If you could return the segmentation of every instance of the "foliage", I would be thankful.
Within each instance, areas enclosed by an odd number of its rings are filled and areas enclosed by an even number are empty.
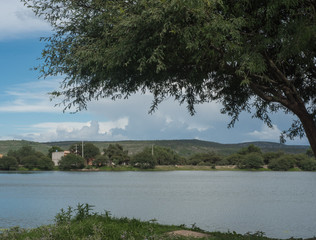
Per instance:
[[[88,160],[91,159],[95,158],[98,155],[100,155],[100,149],[92,143],[86,142],[83,145],[83,151],[84,159]],[[74,154],[76,154],[82,156],[82,143],[78,143],[70,146],[69,151]]]
[[[172,149],[160,146],[153,146],[152,148],[153,154],[155,158],[158,165],[172,165],[179,164],[182,162],[182,158],[174,151]]]
[[[103,150],[104,151],[104,155],[108,157],[110,161],[112,161],[114,164],[119,165],[126,163],[128,163],[130,159],[128,155],[128,151],[125,151],[123,148],[120,144],[110,144],[108,147]]]
[[[316,162],[315,158],[309,158],[302,160],[299,164],[300,169],[304,171],[316,171]]]
[[[226,161],[227,161],[229,165],[239,165],[244,157],[243,155],[237,153],[233,153],[235,154],[232,154],[226,157]]]
[[[260,148],[252,144],[251,144],[248,146],[243,148],[238,151],[238,154],[245,155],[251,153],[257,153],[261,154],[262,152]]]
[[[208,152],[210,153],[205,153],[195,154],[188,159],[187,163],[191,165],[204,165],[208,166],[215,165],[222,165],[223,161],[224,161],[223,157],[214,152]]]
[[[75,209],[69,206],[67,210],[61,209],[60,213],[58,213],[55,217],[55,222],[57,225],[61,225],[68,224],[72,221],[82,221],[82,220],[96,214],[91,213],[93,206],[88,204],[82,204],[78,203],[76,208]]]
[[[32,169],[51,170],[53,169],[53,164],[52,160],[43,154],[41,153],[37,153],[39,154],[30,155],[22,158],[21,160],[21,164],[26,168],[32,170]]]
[[[54,164],[51,158],[44,156],[40,159],[39,164],[39,169],[44,170],[53,170],[54,166]]]
[[[290,129],[283,133],[292,138],[306,134],[315,153],[316,149],[316,128],[315,121],[316,109],[315,64],[316,46],[316,14],[313,1],[298,0],[262,1],[251,0],[237,1],[224,0],[220,1],[200,0],[180,1],[176,0],[164,1],[151,0],[129,1],[108,1],[22,0],[28,7],[32,8],[36,15],[41,16],[53,26],[55,32],[52,36],[45,38],[46,46],[42,53],[42,64],[38,69],[44,77],[59,75],[66,76],[59,91],[53,92],[53,96],[62,97],[62,102],[69,108],[75,105],[80,110],[86,108],[88,101],[106,97],[118,98],[127,97],[139,91],[154,93],[153,111],[164,98],[172,96],[181,103],[186,102],[189,110],[193,114],[195,104],[212,101],[220,101],[223,105],[222,113],[226,113],[232,117],[232,127],[241,112],[254,110],[253,116],[263,120],[268,126],[273,127],[268,113],[280,111],[296,115],[299,120],[295,119]]]
[[[59,163],[59,168],[62,170],[80,169],[81,169],[85,166],[84,165],[85,162],[83,157],[73,154],[69,154],[63,157],[62,157]]]
[[[278,158],[284,154],[284,152],[280,151],[276,152],[268,152],[263,154],[264,162],[265,164],[269,164],[270,163],[272,159],[274,159]]]
[[[78,204],[76,208],[68,207],[68,210],[62,210],[55,216],[55,224],[45,226],[41,226],[34,229],[24,229],[16,227],[0,232],[0,240],[25,240],[29,239],[36,240],[86,240],[99,240],[103,239],[110,240],[145,240],[190,240],[197,239],[220,240],[274,240],[264,236],[264,232],[257,232],[253,234],[249,233],[243,235],[232,232],[225,233],[215,232],[209,233],[200,229],[193,224],[191,229],[183,225],[177,226],[160,224],[153,220],[147,221],[141,221],[136,219],[122,218],[118,218],[111,216],[110,212],[106,211],[102,214],[92,212],[91,205],[85,204]],[[180,236],[171,236],[169,233],[177,230],[189,230],[208,234],[210,237],[199,238]]]
[[[143,169],[154,169],[157,163],[156,159],[152,154],[151,148],[145,148],[143,151],[134,155],[133,156],[130,163],[132,166],[137,167]]]
[[[295,163],[301,170],[306,171],[315,171],[316,169],[316,159],[312,157],[310,157],[305,154],[295,154],[297,155],[293,155],[293,159],[295,159]]]
[[[105,166],[109,164],[110,162],[110,161],[107,155],[98,155],[93,161],[93,165],[99,167]]]
[[[43,153],[37,151],[33,148],[30,146],[24,146],[17,150],[11,150],[8,152],[8,156],[16,159],[18,163],[19,164],[28,169],[52,170],[54,165],[51,159],[43,154]]]
[[[52,158],[52,153],[54,152],[58,152],[65,151],[63,149],[58,146],[52,146],[48,151],[48,157],[51,158]]]
[[[291,155],[282,155],[282,156],[276,159],[272,159],[269,164],[268,167],[270,169],[277,171],[287,171],[294,167],[296,162],[294,157]]]
[[[246,169],[258,169],[263,167],[264,163],[263,159],[262,154],[261,154],[257,152],[252,152],[245,155],[244,156],[239,165],[239,168]]]
[[[92,159],[96,157],[98,155],[100,155],[100,149],[93,144],[88,142],[84,144],[84,158],[87,159]]]
[[[11,156],[2,156],[4,157],[0,158],[0,170],[17,170],[18,166],[18,162],[17,162],[16,158],[15,158]]]
[[[310,157],[315,157],[315,156],[311,148],[310,148],[306,150],[306,155]]]
[[[13,157],[15,157],[17,160],[20,165],[21,163],[22,158],[24,158],[28,156],[36,155],[36,153],[35,149],[30,146],[24,146],[19,149],[17,150],[10,150],[7,155]]]

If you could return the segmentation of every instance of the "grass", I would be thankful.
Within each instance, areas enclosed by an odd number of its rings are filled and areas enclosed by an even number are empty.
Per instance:
[[[141,169],[137,168],[130,166],[116,166],[114,167],[110,166],[102,166],[104,167],[100,167],[99,170],[102,171],[141,171],[139,170]]]
[[[158,224],[155,220],[147,221],[141,221],[136,219],[122,218],[118,218],[112,217],[110,213],[99,214],[91,212],[91,206],[87,204],[79,204],[75,209],[70,207],[66,210],[62,210],[56,215],[54,224],[31,229],[23,229],[18,227],[14,227],[8,230],[0,229],[0,240],[86,240],[159,240],[170,240],[174,239],[179,240],[200,239],[217,240],[272,240],[269,238],[265,237],[263,233],[259,232],[252,234],[247,234],[243,235],[235,233],[206,232],[194,226],[190,228],[183,226],[166,225]],[[180,236],[174,236],[167,234],[176,230],[188,230],[198,232],[205,233],[209,236],[199,238]]]

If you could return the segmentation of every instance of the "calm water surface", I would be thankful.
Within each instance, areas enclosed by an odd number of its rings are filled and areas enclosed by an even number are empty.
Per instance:
[[[316,173],[300,172],[236,172],[216,171],[212,172],[194,171],[175,171],[173,172],[62,172],[6,173],[0,172],[0,228],[7,228],[13,226],[32,227],[52,223],[55,215],[60,209],[75,206],[79,203],[87,203],[95,205],[95,211],[102,212],[106,210],[118,217],[134,217],[144,220],[157,219],[159,223],[172,224],[185,224],[189,226],[194,223],[200,228],[211,231],[235,231],[243,234],[247,232],[264,231],[267,236],[279,238],[300,237],[304,238],[316,236]]]

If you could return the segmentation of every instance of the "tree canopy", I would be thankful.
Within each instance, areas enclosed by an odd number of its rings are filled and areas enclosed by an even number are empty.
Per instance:
[[[83,151],[83,156],[86,160],[95,158],[96,156],[100,154],[100,149],[92,143],[88,142],[84,142],[83,146],[83,150],[82,147],[82,143],[79,143],[71,145],[69,149],[71,153],[78,154],[76,155],[82,156],[82,149]]]
[[[59,163],[59,169],[64,170],[78,169],[82,169],[84,166],[85,160],[81,156],[74,154],[70,153],[72,154],[65,155],[67,156],[62,157]]]
[[[122,164],[127,163],[130,159],[128,155],[128,151],[123,149],[123,148],[124,147],[119,144],[110,144],[108,147],[103,149],[103,155],[108,157],[109,160],[115,164]]]
[[[50,157],[47,156],[42,153],[37,151],[33,148],[30,146],[24,146],[19,149],[15,150],[9,150],[5,159],[6,160],[6,164],[12,164],[12,169],[13,169],[17,168],[18,164],[23,165],[23,167],[30,169],[35,169],[35,168],[43,170],[52,170],[54,165]],[[17,166],[15,163],[16,160]],[[11,160],[14,159],[15,161]]]
[[[78,110],[85,109],[89,100],[107,97],[119,98],[128,96],[139,91],[151,93],[155,96],[151,111],[167,97],[172,96],[181,103],[186,103],[190,112],[194,114],[194,104],[217,100],[223,104],[222,112],[231,116],[232,120],[229,126],[233,126],[241,111],[253,111],[253,116],[262,120],[271,127],[270,113],[280,111],[292,114],[296,116],[291,127],[283,134],[289,138],[307,136],[314,153],[316,153],[316,15],[314,0],[242,0],[238,1],[222,0],[123,0],[116,1],[82,0],[21,0],[38,15],[50,22],[54,29],[54,34],[44,39],[46,46],[42,53],[43,64],[38,68],[44,77],[61,75],[65,77],[60,90],[53,92],[54,96],[61,97],[66,109],[76,105]]]

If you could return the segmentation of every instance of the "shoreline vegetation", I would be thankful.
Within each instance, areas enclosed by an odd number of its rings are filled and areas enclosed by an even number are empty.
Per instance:
[[[99,168],[93,168],[73,169],[68,171],[85,172],[93,172],[122,171],[147,171],[151,172],[160,171],[273,171],[266,166],[256,169],[240,169],[237,165],[217,166],[214,167],[210,166],[205,166],[183,165],[158,165],[154,167],[156,168],[150,169],[143,169],[137,168],[130,166],[107,166]],[[294,168],[287,170],[290,171],[304,171],[298,168]],[[54,170],[59,171],[59,168]]]
[[[143,172],[148,172],[171,171],[242,171],[240,172],[251,171],[259,172],[266,171],[273,171],[266,166],[256,169],[243,169],[237,168],[239,167],[235,165],[221,166],[215,166],[215,168],[211,166],[205,166],[183,165],[158,165],[151,169],[143,169],[130,166],[106,166],[98,168],[89,167],[87,168],[77,169],[61,170],[57,167],[51,170],[43,170],[35,168],[33,169],[29,169],[22,167],[15,170],[0,170],[0,172],[33,172],[48,171],[83,172],[116,172],[131,171],[138,172],[136,171]],[[296,167],[286,170],[289,172],[300,172],[305,171]],[[311,172],[316,172],[316,171],[308,171]]]
[[[238,170],[265,171],[269,170],[276,171],[316,171],[316,160],[311,149],[307,149],[305,153],[290,154],[282,151],[272,152],[265,152],[259,147],[252,144],[242,148],[232,154],[224,155],[215,151],[211,151],[202,153],[193,153],[189,156],[185,156],[180,154],[171,148],[159,146],[144,147],[143,150],[137,153],[131,154],[119,144],[111,144],[103,148],[102,150],[91,142],[72,144],[66,151],[58,146],[52,146],[46,154],[37,151],[30,146],[24,146],[16,150],[9,150],[6,156],[0,155],[0,170],[19,171],[53,170],[74,171],[141,171],[145,170],[152,171],[193,170],[220,170],[225,171],[229,170],[233,171]]]
[[[85,204],[78,204],[76,208],[69,207],[66,210],[62,209],[55,217],[54,224],[46,225],[31,229],[24,229],[17,226],[9,229],[0,229],[0,240],[61,240],[99,240],[103,239],[112,240],[176,240],[202,239],[209,240],[272,240],[277,238],[272,238],[266,237],[264,233],[259,231],[254,233],[239,234],[235,232],[229,232],[225,233],[219,232],[208,232],[198,228],[194,223],[190,227],[183,225],[176,226],[174,225],[166,225],[160,224],[154,219],[147,221],[142,221],[137,219],[119,218],[111,216],[110,212],[106,211],[102,214],[92,212],[92,206]],[[292,240],[298,240],[303,238],[289,238]],[[315,237],[305,240],[315,240]]]

